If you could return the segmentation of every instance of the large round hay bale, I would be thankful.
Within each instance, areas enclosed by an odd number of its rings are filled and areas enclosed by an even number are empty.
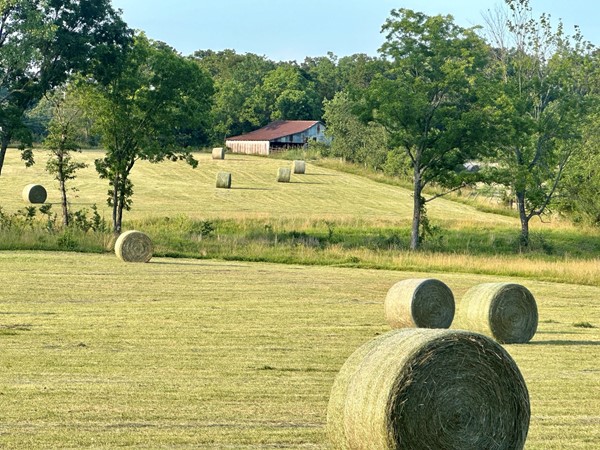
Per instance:
[[[127,262],[148,262],[152,256],[153,248],[151,239],[145,234],[139,231],[131,230],[121,234],[115,242],[115,253],[120,260]]]
[[[280,182],[286,182],[286,183],[290,182],[291,174],[291,169],[289,168],[280,167],[279,169],[278,167],[277,177],[277,181]]]
[[[538,313],[535,298],[528,289],[521,285],[512,283],[483,283],[470,289],[459,302],[457,310],[457,326],[491,336],[499,342],[504,343],[525,343],[531,340],[537,330],[538,320]]]
[[[293,163],[293,173],[296,174],[304,174],[306,168],[305,161],[301,160],[294,160]]]
[[[212,159],[223,160],[225,157],[225,152],[224,148],[213,148],[212,153]]]
[[[398,282],[391,287],[386,296],[384,305],[386,321],[393,328],[449,328],[452,323],[455,311],[455,305],[453,293],[447,285],[436,279],[407,279]]]
[[[40,204],[45,202],[47,198],[47,194],[46,190],[42,185],[36,184],[29,184],[23,189],[22,196],[24,201],[29,203],[36,204]]]
[[[530,421],[530,402],[525,382],[516,364],[502,346],[486,336],[460,330],[403,329],[389,332],[364,345],[351,355],[341,369],[333,385],[327,413],[327,431],[332,449],[340,450],[403,449],[407,450],[444,449],[450,450],[477,449],[518,450],[524,447]]]
[[[231,186],[231,173],[225,172],[218,172],[217,174],[216,183],[216,187],[219,188],[224,188],[229,189]]]

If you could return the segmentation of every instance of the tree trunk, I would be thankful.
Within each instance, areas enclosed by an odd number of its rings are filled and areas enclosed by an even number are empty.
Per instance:
[[[67,196],[65,179],[64,170],[64,159],[62,153],[58,153],[58,177],[60,186],[61,196],[61,201],[63,221],[63,225],[65,228],[68,227],[69,223]]]
[[[1,176],[3,164],[5,159],[5,155],[8,147],[9,140],[4,137],[2,137],[0,144],[0,174]]]
[[[118,195],[120,187],[120,181],[119,183],[120,178],[118,174],[114,176],[113,185],[113,200],[112,198],[113,208],[112,216],[113,222],[113,232],[116,236],[120,234],[121,226],[121,221],[120,217],[122,213],[119,213],[119,195]]]
[[[410,249],[414,251],[418,250],[420,246],[420,239],[419,235],[420,227],[422,206],[421,201],[421,193],[422,189],[421,182],[421,178],[419,170],[415,168],[414,173],[413,204],[413,216],[411,234],[411,238]]]
[[[517,208],[519,212],[520,221],[521,225],[520,246],[526,249],[529,247],[529,223],[530,217],[527,215],[525,207],[525,192],[517,192],[516,195],[517,204]]]

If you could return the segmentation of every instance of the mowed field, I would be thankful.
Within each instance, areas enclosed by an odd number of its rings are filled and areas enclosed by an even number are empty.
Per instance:
[[[527,449],[595,449],[600,436],[600,287],[471,274],[394,271],[204,260],[153,258],[149,264],[125,264],[112,255],[3,251],[0,260],[0,448],[86,448],[328,448],[325,432],[327,402],[334,378],[347,357],[359,346],[387,330],[382,305],[387,291],[399,279],[433,277],[446,282],[458,300],[471,287],[482,282],[509,281],[524,284],[537,298],[540,320],[537,333],[530,344],[504,346],[521,368],[530,393],[532,413]],[[208,154],[199,154],[199,169],[169,162],[157,165],[141,162],[133,170],[134,204],[125,221],[182,215],[197,218],[285,218],[289,220],[334,220],[355,223],[406,225],[412,213],[412,199],[406,190],[308,164],[306,176],[293,176],[291,184],[275,183],[277,168],[290,162],[263,158],[227,155],[225,161],[213,161]],[[57,185],[43,172],[44,152],[38,152],[38,165],[25,169],[15,151],[9,151],[0,181],[0,207],[11,213],[25,206],[20,195],[25,184],[40,183],[48,187],[50,202],[58,202]],[[429,208],[429,216],[447,224],[516,224],[515,219],[479,212],[468,206],[438,198]],[[90,164],[71,185],[78,187],[75,207],[96,204],[109,216],[105,204],[106,180],[99,180],[91,164],[102,154],[92,150],[80,156]],[[217,171],[232,172],[233,190],[215,189]]]
[[[346,358],[363,343],[388,330],[383,314],[383,300],[389,287],[401,278],[430,276],[439,278],[450,286],[458,299],[472,285],[502,278],[438,273],[409,273],[355,269],[155,258],[148,264],[124,264],[111,255],[20,252],[0,252],[0,396],[0,448],[326,448],[326,408],[333,379]],[[599,287],[524,281],[538,301],[540,324],[535,338],[528,344],[505,346],[519,365],[530,391],[532,414],[527,449],[593,449],[600,440],[600,333],[598,328],[579,328],[578,323],[600,324]]]
[[[125,221],[150,217],[171,217],[181,214],[194,218],[279,218],[305,220],[328,220],[391,224],[406,224],[412,217],[412,198],[410,192],[404,189],[375,182],[362,177],[326,169],[307,164],[306,175],[292,175],[291,183],[276,183],[277,168],[291,166],[291,161],[278,160],[269,158],[227,154],[225,160],[212,160],[210,154],[198,153],[199,166],[195,170],[183,162],[164,162],[156,165],[140,160],[134,167],[131,178],[134,185],[133,208],[123,216]],[[36,152],[37,165],[25,169],[17,150],[9,150],[0,180],[0,204],[6,212],[13,212],[24,207],[21,190],[30,183],[43,184],[48,192],[48,203],[56,203],[55,210],[60,212],[58,184],[44,170],[47,153],[41,150]],[[88,207],[95,203],[109,219],[110,213],[106,205],[107,180],[100,180],[94,168],[94,160],[102,156],[101,151],[84,151],[73,158],[88,164],[68,186],[78,189],[69,197],[75,208]],[[517,224],[516,219],[478,212],[472,207],[439,198],[428,207],[430,218],[449,222],[468,222],[486,224]],[[216,176],[219,171],[232,173],[232,189],[217,189],[215,185]]]

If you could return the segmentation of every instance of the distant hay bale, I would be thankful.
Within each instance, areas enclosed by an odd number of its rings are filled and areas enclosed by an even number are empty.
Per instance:
[[[437,279],[407,279],[398,282],[390,288],[385,299],[384,307],[386,320],[392,328],[449,328],[452,323],[455,311],[455,305],[453,293],[447,285]]]
[[[153,248],[151,239],[144,233],[135,230],[131,230],[121,234],[115,242],[115,253],[120,260],[127,262],[148,262],[152,257]]]
[[[278,170],[277,177],[277,181],[280,182],[290,182],[291,174],[291,169],[289,168],[280,167]]]
[[[225,157],[225,152],[224,148],[213,148],[212,153],[212,159],[223,160]]]
[[[306,164],[305,166],[305,161],[301,160],[294,160],[293,163],[293,173],[296,174],[304,174],[305,172]]]
[[[46,190],[42,185],[34,184],[29,184],[23,189],[22,196],[24,201],[28,203],[36,204],[40,204],[45,202],[47,198],[47,194]]]
[[[355,351],[343,365],[333,384],[327,412],[327,432],[332,450],[404,449],[413,450],[438,449],[477,449],[518,450],[524,447],[529,427],[530,415],[529,396],[525,382],[516,364],[502,346],[485,336],[461,330],[404,329],[394,330],[367,343]]]
[[[537,330],[538,320],[538,313],[535,299],[529,290],[522,285],[511,283],[485,283],[473,287],[467,292],[458,304],[457,317],[458,326],[491,336],[499,342],[504,343],[525,343],[531,340]]]
[[[217,174],[216,183],[216,187],[219,188],[224,188],[229,189],[231,186],[231,173],[225,172],[218,172]]]

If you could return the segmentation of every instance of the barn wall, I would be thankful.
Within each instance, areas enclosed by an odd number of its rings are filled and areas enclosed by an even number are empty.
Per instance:
[[[226,146],[234,153],[238,153],[258,155],[268,156],[270,149],[270,145],[269,141],[234,141],[226,140]]]

